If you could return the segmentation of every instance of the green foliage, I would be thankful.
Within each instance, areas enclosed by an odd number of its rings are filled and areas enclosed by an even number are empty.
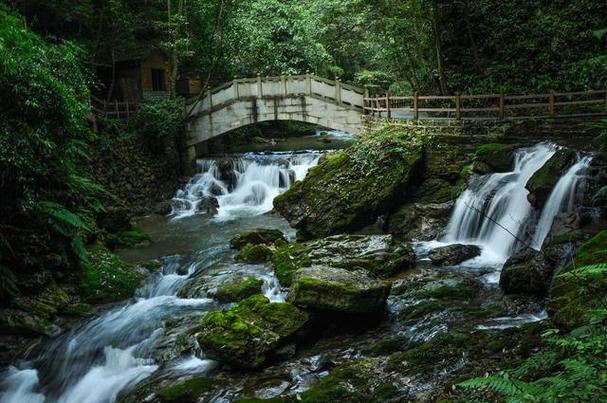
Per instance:
[[[0,134],[0,192],[4,197],[0,210],[0,227],[11,226],[20,230],[31,230],[43,237],[48,237],[52,240],[45,245],[61,255],[65,250],[81,261],[86,258],[82,240],[94,226],[92,217],[103,209],[97,197],[103,190],[86,176],[84,165],[88,160],[87,144],[94,139],[94,135],[88,128],[87,121],[88,107],[87,103],[89,80],[80,63],[82,51],[71,43],[49,45],[25,27],[20,18],[6,11],[5,6],[0,6],[0,53],[5,56],[0,60],[0,91],[4,96],[1,108]],[[38,270],[35,257],[27,258],[27,245],[20,242],[16,244],[8,235],[5,240],[11,246],[15,253],[1,253],[6,271]]]
[[[179,98],[171,98],[143,103],[129,123],[129,132],[136,134],[156,152],[161,152],[167,146],[173,144],[180,139],[180,134],[183,132],[182,123],[185,111],[183,101]]]

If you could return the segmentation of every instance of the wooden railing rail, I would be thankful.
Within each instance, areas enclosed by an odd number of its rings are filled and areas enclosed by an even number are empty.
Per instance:
[[[590,116],[607,115],[607,87],[602,90],[598,90],[567,92],[557,92],[551,91],[549,93],[522,95],[490,94],[443,95],[437,96],[415,94],[411,96],[393,96],[389,94],[364,97],[364,114],[373,116],[386,117],[390,119],[453,119],[457,120],[464,119],[470,120],[481,119],[518,119]]]

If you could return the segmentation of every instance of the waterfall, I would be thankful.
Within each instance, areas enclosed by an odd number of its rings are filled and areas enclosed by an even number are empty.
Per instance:
[[[490,174],[473,178],[470,185],[457,200],[444,237],[442,241],[446,243],[455,243],[476,244],[482,247],[483,251],[479,259],[483,264],[494,265],[503,264],[511,254],[521,233],[532,210],[531,206],[527,199],[528,192],[525,187],[527,182],[535,172],[541,168],[556,152],[557,146],[545,142],[532,147],[516,150],[514,157],[514,168],[512,172]]]
[[[171,214],[175,219],[182,218],[205,212],[200,209],[201,203],[215,199],[217,209],[216,220],[223,221],[243,216],[252,216],[262,214],[269,211],[273,208],[273,199],[292,185],[295,181],[303,179],[310,168],[317,164],[321,154],[313,151],[300,154],[288,153],[254,154],[250,153],[228,160],[231,178],[222,177],[217,160],[200,160],[197,164],[198,172],[182,189],[178,190],[172,201],[173,210]]]
[[[570,167],[564,175],[559,180],[553,189],[542,211],[540,218],[536,227],[532,243],[532,247],[537,250],[540,250],[546,237],[549,233],[555,218],[559,213],[569,212],[574,210],[577,193],[580,183],[584,177],[583,175],[592,160],[592,156],[578,156],[576,163]]]

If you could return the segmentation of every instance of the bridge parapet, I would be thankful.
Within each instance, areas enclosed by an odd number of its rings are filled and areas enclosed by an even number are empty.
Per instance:
[[[357,133],[360,129],[365,97],[365,90],[343,83],[338,80],[330,80],[310,74],[291,76],[263,77],[237,79],[210,90],[194,105],[189,105],[190,116],[188,145],[193,145],[217,136],[234,129],[253,123],[272,120],[294,120],[316,124],[334,129]]]

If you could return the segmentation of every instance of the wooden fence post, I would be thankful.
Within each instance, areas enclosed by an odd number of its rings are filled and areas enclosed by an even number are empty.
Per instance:
[[[419,110],[418,103],[419,99],[419,94],[417,91],[414,93],[413,102],[414,116],[414,120],[418,120],[419,116]]]
[[[456,92],[455,95],[455,103],[456,115],[455,113],[456,120],[460,120],[461,118],[461,100],[459,92]]]
[[[126,116],[128,120],[130,116],[129,104],[128,100],[128,98],[126,101]]]
[[[119,119],[120,115],[118,104],[118,102],[119,101],[115,100],[115,104],[116,118]]]
[[[502,93],[500,93],[499,96],[499,119],[502,120],[504,119],[505,115],[505,95]]]
[[[390,99],[389,92],[386,92],[386,100],[387,118],[390,119],[391,119],[392,116],[391,111]]]
[[[549,115],[552,117],[554,117],[555,113],[555,94],[554,90],[551,90],[549,94]]]
[[[364,114],[368,114],[369,100],[369,92],[368,88],[365,88],[364,94],[363,97],[363,110]]]

